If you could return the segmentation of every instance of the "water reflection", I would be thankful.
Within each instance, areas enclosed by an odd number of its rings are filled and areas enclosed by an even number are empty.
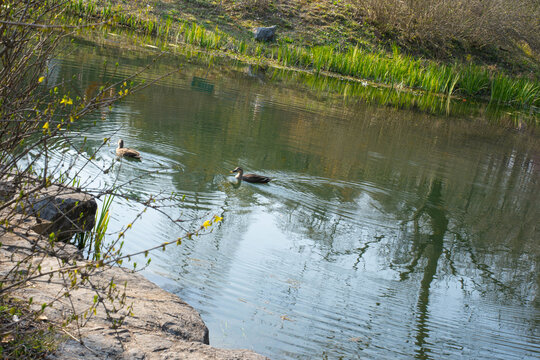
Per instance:
[[[192,79],[191,84],[191,88],[194,90],[204,92],[211,94],[212,94],[214,90],[214,86],[211,82],[206,79],[195,76]]]
[[[330,358],[438,358],[534,358],[538,353],[538,281],[539,143],[533,134],[513,133],[475,118],[440,118],[417,112],[371,106],[266,81],[265,85],[244,70],[238,72],[218,66],[190,68],[150,90],[130,97],[110,110],[96,126],[82,126],[80,130],[88,139],[89,152],[100,145],[104,133],[121,138],[144,154],[142,163],[117,162],[109,173],[96,179],[96,185],[136,178],[120,191],[143,198],[153,193],[176,191],[186,195],[183,208],[168,209],[171,218],[184,220],[182,227],[197,227],[205,217],[217,214],[226,219],[209,234],[183,243],[180,247],[156,254],[146,276],[179,295],[199,310],[210,328],[211,344],[218,346],[251,348],[275,358],[313,358],[328,354]],[[134,225],[125,250],[137,250],[177,236],[179,229],[158,213],[150,211]],[[114,74],[102,75],[100,50],[93,49],[95,60],[86,51],[62,62],[64,77],[80,73],[81,86]],[[238,187],[228,172],[239,164],[274,179],[266,186],[243,183]],[[112,213],[134,215],[142,209],[121,200],[113,206]],[[99,166],[108,166],[115,160],[112,146],[98,153]],[[127,72],[146,59],[126,58],[118,73]],[[127,219],[114,214],[111,225],[120,227]],[[89,169],[85,176],[98,177]]]
[[[429,359],[430,350],[426,346],[426,339],[429,333],[429,328],[427,325],[427,320],[429,316],[428,308],[431,285],[437,272],[437,266],[443,251],[444,236],[448,228],[448,221],[442,197],[442,181],[436,178],[432,181],[426,203],[419,208],[414,214],[412,220],[414,222],[413,245],[412,250],[413,258],[409,265],[405,266],[405,271],[400,272],[400,280],[403,281],[409,278],[410,273],[412,273],[418,265],[419,260],[423,256],[427,256],[427,263],[423,270],[423,275],[420,285],[420,291],[416,308],[417,312],[416,343],[417,347],[416,354],[416,358],[423,359]],[[427,238],[422,238],[419,223],[419,218],[425,214],[428,216],[430,221],[430,233]]]

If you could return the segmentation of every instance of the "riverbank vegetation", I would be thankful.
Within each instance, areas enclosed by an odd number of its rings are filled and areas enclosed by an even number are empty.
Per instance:
[[[137,270],[150,263],[148,252],[175,244],[204,232],[222,219],[217,216],[205,221],[198,219],[189,224],[169,219],[178,230],[178,237],[135,253],[123,254],[124,235],[149,207],[155,212],[170,207],[181,207],[183,197],[177,194],[153,194],[143,199],[124,189],[133,179],[96,188],[91,186],[98,177],[119,164],[120,159],[115,160],[93,178],[83,178],[81,174],[86,167],[95,166],[96,154],[109,144],[110,138],[106,136],[91,146],[80,130],[92,124],[84,121],[91,112],[104,112],[114,103],[168,75],[164,74],[144,83],[138,77],[155,63],[149,61],[148,65],[114,81],[108,79],[85,91],[74,85],[76,78],[56,78],[55,60],[64,48],[75,31],[102,24],[83,20],[68,26],[64,18],[67,0],[3,0],[0,6],[0,337],[0,358],[38,358],[50,353],[65,335],[82,343],[81,330],[97,312],[104,315],[114,330],[121,326],[125,318],[132,315],[131,305],[126,297],[125,284],[116,284],[114,280],[93,282],[94,278],[109,266],[127,266]],[[141,211],[117,233],[107,232],[108,212],[112,194],[141,205]],[[54,296],[34,298],[24,291],[52,283],[62,288]],[[74,304],[70,294],[81,288],[90,289],[89,306],[82,308]],[[89,236],[81,238],[79,251],[73,246],[65,246],[74,234],[93,230]],[[96,200],[104,199],[104,204],[94,229]],[[60,316],[52,310],[55,319],[47,317],[47,310],[62,309]]]
[[[538,9],[531,0],[521,0],[516,4],[508,5],[497,1],[479,2],[457,2],[435,1],[406,2],[390,0],[379,2],[366,0],[322,1],[195,1],[174,3],[169,1],[106,2],[97,0],[72,0],[68,11],[77,18],[107,21],[110,26],[126,28],[161,40],[162,46],[191,45],[226,56],[239,57],[251,63],[300,69],[316,73],[370,81],[388,86],[417,90],[451,96],[481,99],[494,103],[526,108],[540,106],[539,36]],[[254,26],[277,24],[279,33],[277,42],[268,44],[255,42],[250,32]]]
[[[178,219],[168,218],[178,229],[179,237],[134,254],[121,254],[125,233],[141,215],[142,211],[119,232],[110,235],[106,228],[110,199],[106,200],[93,235],[81,238],[81,246],[90,260],[78,262],[58,249],[60,242],[54,232],[39,234],[43,248],[9,245],[9,252],[4,245],[6,237],[17,236],[17,240],[28,239],[27,223],[37,219],[27,204],[56,183],[61,183],[55,196],[69,185],[86,189],[95,179],[80,181],[81,168],[73,162],[72,158],[84,159],[82,167],[92,165],[96,155],[110,140],[109,136],[92,148],[73,131],[89,113],[105,109],[126,96],[149,85],[136,82],[138,73],[118,81],[98,83],[92,93],[76,92],[69,79],[53,79],[54,61],[58,48],[72,31],[107,26],[111,29],[126,29],[159,41],[163,48],[188,45],[264,67],[270,65],[278,68],[297,69],[330,76],[315,86],[334,87],[344,92],[357,90],[360,98],[362,82],[368,80],[387,85],[386,89],[407,88],[428,92],[430,96],[455,96],[484,98],[496,103],[531,108],[540,105],[537,60],[538,12],[524,0],[518,14],[510,13],[509,26],[519,21],[530,21],[521,29],[511,27],[494,42],[489,32],[483,37],[463,35],[457,40],[443,32],[422,35],[433,21],[428,12],[421,21],[414,18],[417,12],[405,7],[399,11],[410,15],[396,20],[394,14],[387,14],[393,3],[349,1],[214,1],[196,0],[187,2],[155,1],[29,0],[24,2],[14,0],[1,2],[0,11],[0,229],[2,257],[17,260],[4,262],[0,284],[0,354],[5,357],[41,356],[51,350],[51,328],[82,327],[97,310],[105,311],[116,329],[125,318],[116,315],[120,308],[130,310],[122,289],[112,282],[98,287],[89,280],[106,265],[125,265],[138,254],[147,263],[148,251],[163,248],[203,232],[223,219],[217,216],[189,228]],[[61,323],[34,326],[44,319],[44,310],[62,300],[69,302],[70,291],[82,286],[92,287],[96,294],[94,305],[82,310],[74,308]],[[172,207],[181,208],[183,197],[178,194],[159,194],[142,199],[121,188],[127,183],[115,184],[95,190],[93,194],[98,199],[113,194],[156,211]],[[33,299],[18,300],[18,293],[37,280],[53,279],[65,286],[55,299],[37,304]],[[250,33],[252,26],[276,23],[280,30],[278,41],[272,44],[254,43]],[[59,267],[46,271],[40,262],[45,252],[56,259]],[[374,90],[365,98],[384,102],[396,93],[389,91],[384,94]],[[343,89],[341,76],[361,81],[356,89]],[[52,159],[52,147],[62,148],[62,159]],[[24,352],[29,346],[37,352]],[[436,13],[442,20],[449,17]]]

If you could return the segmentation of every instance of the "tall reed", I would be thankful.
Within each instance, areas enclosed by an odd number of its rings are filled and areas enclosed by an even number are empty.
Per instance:
[[[104,246],[103,242],[107,231],[110,217],[109,212],[114,196],[110,195],[105,197],[101,208],[96,214],[96,221],[92,231],[77,234],[74,240],[79,249],[87,249],[87,254],[95,260],[101,260],[101,253]]]

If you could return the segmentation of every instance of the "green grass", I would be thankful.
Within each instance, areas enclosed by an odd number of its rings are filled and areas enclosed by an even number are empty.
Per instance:
[[[487,70],[479,66],[472,64],[470,64],[461,70],[461,78],[459,90],[462,95],[471,97],[487,95],[489,92],[491,81],[489,73]]]
[[[94,260],[100,260],[102,251],[104,247],[103,243],[109,223],[109,210],[114,197],[113,194],[105,197],[101,208],[96,215],[96,221],[93,230],[90,232],[80,233],[75,236],[75,242],[80,250],[86,248],[88,252]]]
[[[52,328],[33,319],[40,313],[34,313],[29,310],[29,305],[21,300],[12,298],[2,297],[0,301],[0,326],[2,330],[0,336],[2,340],[0,344],[0,357],[3,359],[34,359],[43,358],[54,350],[56,345]]]
[[[518,84],[516,86],[516,90],[517,94],[514,98],[517,102],[519,104],[538,106],[540,103],[540,84],[531,82],[523,79],[520,79]]]
[[[156,38],[167,44],[172,41],[205,49],[221,51],[223,55],[230,54],[251,58],[259,63],[265,61],[270,64],[312,71],[317,74],[324,72],[337,75],[369,80],[394,87],[416,89],[447,96],[454,94],[471,98],[488,99],[493,103],[522,107],[540,106],[540,82],[527,79],[510,77],[501,72],[493,73],[478,65],[458,63],[448,65],[404,55],[394,46],[391,54],[383,52],[371,52],[358,47],[348,46],[344,47],[330,45],[307,47],[296,46],[288,41],[281,41],[271,44],[260,44],[253,40],[235,39],[217,28],[209,29],[194,22],[180,21],[175,22],[169,17],[154,20],[145,19],[108,7],[100,10],[92,1],[85,2],[80,0],[71,2],[68,9],[71,14],[89,19],[101,18],[110,22],[112,26],[124,27]],[[172,29],[177,29],[174,36],[170,35]]]

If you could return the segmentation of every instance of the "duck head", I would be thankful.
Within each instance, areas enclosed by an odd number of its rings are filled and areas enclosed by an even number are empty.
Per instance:
[[[243,169],[239,167],[236,167],[235,169],[230,172],[233,173],[238,173],[234,176],[236,177],[234,178],[241,179],[243,174]]]

